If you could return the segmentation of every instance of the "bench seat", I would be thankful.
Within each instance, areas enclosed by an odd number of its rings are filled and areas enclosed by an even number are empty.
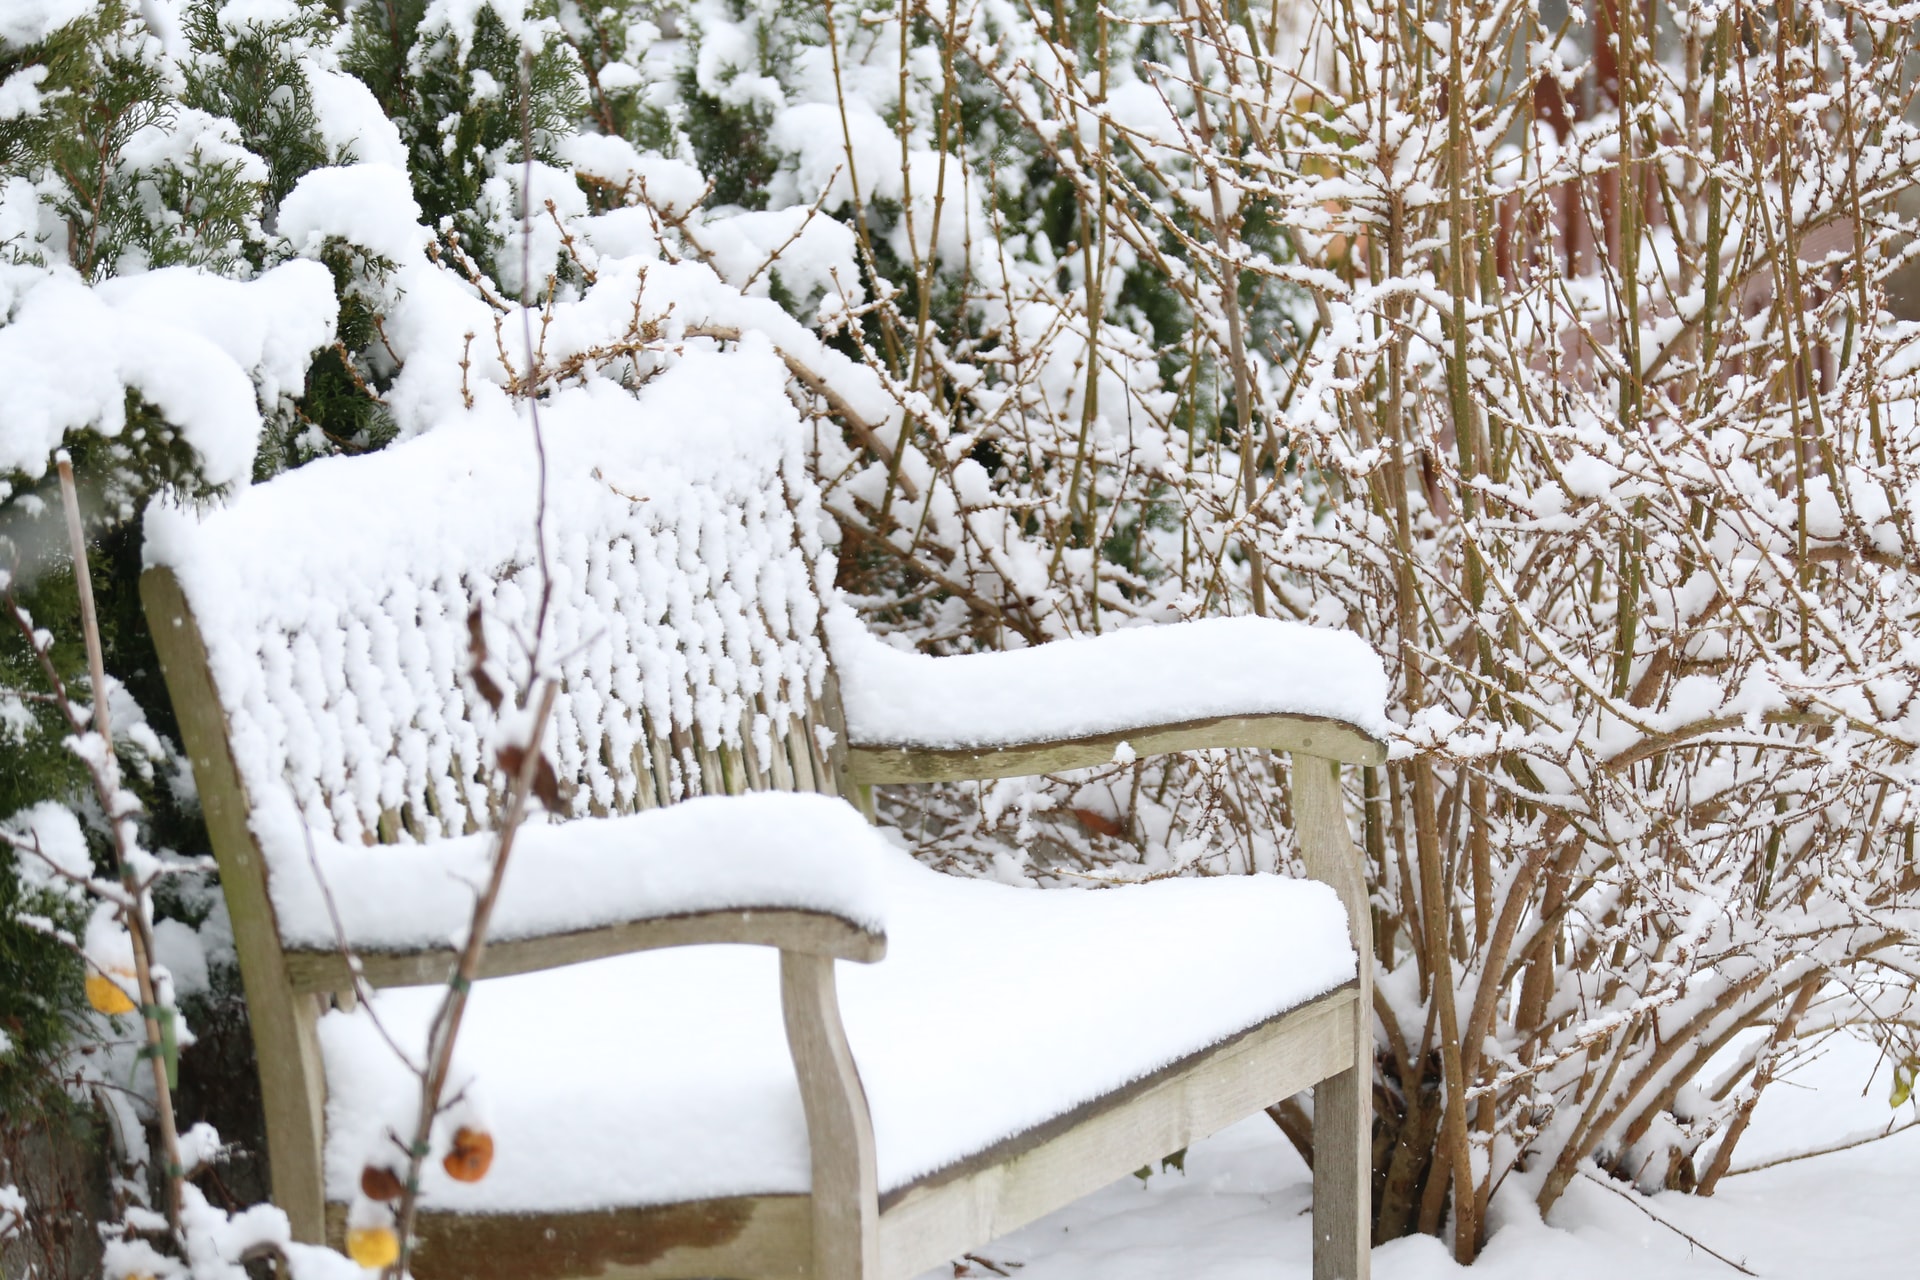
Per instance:
[[[873,965],[840,964],[840,1005],[871,1108],[882,1196],[1345,984],[1356,972],[1344,913],[1333,890],[1316,882],[1272,876],[1167,880],[1100,891],[1044,891],[940,876],[891,846],[880,860],[879,890],[888,923],[887,956]],[[717,1197],[806,1192],[810,1178],[807,1130],[781,1019],[777,954],[767,947],[703,946],[640,953],[478,983],[459,1044],[460,1070],[476,1077],[474,1098],[497,1142],[494,1168],[483,1182],[461,1185],[430,1164],[423,1206],[435,1211],[546,1212],[637,1206]],[[366,1153],[376,1148],[414,1088],[364,1009],[328,1013],[319,1026],[329,1085],[326,1180],[330,1200],[351,1198]],[[373,999],[385,1029],[409,1049],[421,1044],[441,987],[384,990]]]

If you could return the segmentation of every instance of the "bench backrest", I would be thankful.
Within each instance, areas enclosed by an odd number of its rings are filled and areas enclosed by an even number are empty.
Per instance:
[[[497,719],[472,677],[472,625],[481,628],[493,680],[523,694],[536,630],[544,666],[563,680],[548,741],[573,815],[623,813],[705,793],[769,788],[836,791],[840,736],[819,623],[831,558],[819,544],[819,501],[805,473],[805,430],[784,397],[751,394],[735,356],[690,356],[638,400],[574,393],[545,408],[547,609],[539,628],[542,566],[535,534],[540,464],[529,425],[509,412],[451,426],[371,456],[320,461],[244,492],[232,506],[207,514],[159,511],[149,518],[149,560],[174,573],[206,650],[232,756],[260,832],[293,809],[306,826],[352,843],[419,843],[488,826],[496,774],[489,741]]]

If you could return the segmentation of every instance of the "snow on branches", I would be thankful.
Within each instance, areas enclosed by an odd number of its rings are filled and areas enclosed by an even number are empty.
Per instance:
[[[290,0],[188,7],[180,29],[146,31],[124,4],[90,5],[78,41],[171,104],[139,117],[99,172],[58,164],[59,65],[44,58],[0,83],[0,153],[35,170],[0,189],[0,365],[31,366],[49,338],[17,318],[55,313],[115,375],[66,400],[46,378],[0,429],[0,467],[34,477],[64,431],[167,428],[203,453],[214,482],[484,420],[516,402],[628,398],[705,348],[764,341],[763,386],[802,411],[842,589],[893,643],[929,652],[992,650],[1181,618],[1252,612],[1356,629],[1388,658],[1397,705],[1393,760],[1351,780],[1377,911],[1380,1237],[1452,1227],[1468,1257],[1502,1185],[1550,1206],[1581,1168],[1711,1192],[1760,1090],[1820,1035],[1854,1029],[1913,1060],[1914,800],[1920,367],[1913,327],[1889,313],[1890,279],[1919,255],[1903,196],[1920,172],[1911,108],[1914,7],[1837,1],[1620,4],[1462,3],[1414,26],[1376,0],[1250,6],[1195,0],[1036,5],[1010,0],[421,5],[411,27]],[[1106,880],[1277,867],[1286,777],[1264,758],[1219,751],[1182,763],[1127,758],[1077,776],[881,798],[942,865],[1013,878]],[[165,384],[151,365],[157,349],[228,362],[222,375]],[[274,91],[257,96],[220,49],[255,49]],[[40,49],[56,31],[13,24],[0,43]],[[27,712],[0,689],[0,732]]]

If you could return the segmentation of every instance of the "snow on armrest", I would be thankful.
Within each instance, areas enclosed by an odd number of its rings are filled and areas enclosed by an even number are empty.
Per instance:
[[[1221,717],[1281,714],[1338,719],[1375,741],[1387,737],[1387,679],[1378,655],[1356,634],[1266,618],[1234,617],[1134,628],[1012,651],[936,658],[893,648],[869,633],[847,610],[834,610],[827,622],[851,741],[859,746],[968,750],[1062,741]]]
[[[880,884],[887,848],[882,837],[844,800],[815,794],[761,793],[701,798],[624,817],[583,819],[523,827],[515,842],[488,939],[503,942],[586,931],[629,922],[718,911],[802,911],[833,915],[867,934],[885,935]],[[494,837],[484,833],[420,845],[357,846],[315,835],[311,860],[297,826],[262,822],[273,903],[283,943],[294,950],[332,950],[338,943],[312,864],[318,862],[350,943],[361,952],[389,952],[444,949],[464,939],[477,889],[484,881]]]

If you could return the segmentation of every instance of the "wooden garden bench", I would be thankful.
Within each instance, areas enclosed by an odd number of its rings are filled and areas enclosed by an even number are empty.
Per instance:
[[[484,1115],[498,1151],[485,1181],[456,1184],[429,1164],[415,1273],[423,1277],[913,1277],[1302,1089],[1315,1089],[1314,1276],[1368,1275],[1370,1006],[1367,897],[1344,811],[1337,764],[1381,762],[1384,682],[1374,655],[1352,636],[1252,618],[1146,628],[1007,654],[932,659],[868,637],[835,596],[802,422],[775,389],[785,375],[767,352],[689,353],[636,395],[569,390],[544,406],[552,600],[540,645],[564,686],[547,736],[571,809],[523,831],[460,1042],[465,1114]],[[364,1160],[408,1115],[416,1087],[356,1000],[317,867],[391,1034],[415,1047],[447,974],[491,823],[494,717],[468,677],[468,613],[477,605],[496,663],[531,643],[538,587],[531,435],[510,412],[480,413],[368,457],[320,461],[251,489],[215,512],[151,511],[143,595],[218,859],[258,1052],[273,1194],[301,1240],[339,1239]],[[1225,745],[1291,752],[1291,812],[1310,881],[1270,875],[1172,879],[1111,889],[1047,891],[945,877],[917,865],[840,798],[871,812],[872,785],[1048,773],[1158,752]]]

